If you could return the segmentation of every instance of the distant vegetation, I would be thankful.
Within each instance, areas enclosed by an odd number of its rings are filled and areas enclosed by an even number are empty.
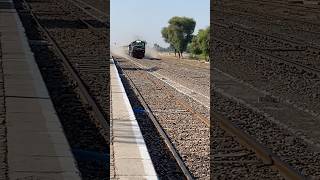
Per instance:
[[[173,52],[174,50],[175,49],[171,46],[170,46],[166,48],[159,46],[161,45],[156,44],[155,43],[153,48],[158,51],[161,52]]]
[[[173,51],[178,54],[179,59],[182,58],[182,54],[186,51],[190,53],[193,58],[199,58],[197,57],[203,58],[207,61],[209,59],[208,55],[209,55],[209,28],[199,30],[198,35],[193,35],[196,23],[194,19],[186,17],[181,17],[175,16],[170,19],[168,23],[169,25],[163,28],[161,32],[162,36],[166,42],[171,45],[167,48],[160,47],[159,45],[155,44],[154,47],[156,49],[163,52],[168,51]]]

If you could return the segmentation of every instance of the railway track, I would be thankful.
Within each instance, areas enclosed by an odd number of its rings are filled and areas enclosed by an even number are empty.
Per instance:
[[[301,65],[298,66],[304,67],[310,70],[314,73],[317,73],[319,65],[318,60],[317,54],[320,54],[320,48],[308,43],[304,43],[300,38],[292,40],[287,38],[282,37],[278,34],[270,34],[257,30],[236,24],[232,22],[225,23],[219,23],[213,22],[216,28],[219,28],[214,32],[218,32],[217,37],[220,37],[238,44],[245,44],[243,45],[251,48],[261,52],[265,51],[264,53],[268,55],[273,55],[290,63],[290,61],[296,61],[293,64],[297,63]]]
[[[273,35],[265,34],[251,29],[247,29],[238,25],[230,25],[219,23],[213,23],[216,27],[214,32],[215,36],[226,42],[229,41],[229,43],[233,42],[233,44],[243,44],[242,48],[243,47],[247,47],[253,50],[259,51],[267,55],[271,55],[280,59],[284,59],[288,63],[293,62],[293,64],[299,64],[299,66],[304,67],[316,73],[320,66],[317,54],[319,54],[320,50],[316,47],[309,46],[300,42],[277,37]]]
[[[89,92],[88,88],[80,77],[80,75],[72,65],[69,58],[66,55],[56,41],[50,34],[48,30],[44,26],[40,24],[39,20],[33,13],[30,7],[31,6],[28,6],[28,10],[29,10],[32,17],[35,21],[40,29],[45,35],[53,46],[56,51],[61,59],[62,59],[64,65],[67,71],[69,71],[73,77],[73,78],[77,85],[80,90],[80,94],[83,101],[87,104],[88,104],[88,108],[92,110],[93,115],[105,131],[108,131],[109,127],[108,122],[105,118],[98,105],[95,101],[93,97]],[[28,4],[24,1],[27,6]]]
[[[178,153],[170,141],[169,137],[167,135],[164,131],[161,126],[158,122],[150,109],[148,105],[141,94],[138,89],[133,82],[133,81],[124,71],[120,66],[116,63],[117,69],[118,67],[120,75],[122,75],[122,81],[128,80],[129,81],[126,85],[131,87],[134,93],[134,95],[138,97],[139,101],[140,104],[141,102],[141,108],[143,108],[143,111],[146,112],[159,134],[163,139],[167,147],[169,148],[170,152],[174,158],[182,172],[184,176],[180,178],[194,179],[188,169],[185,165]],[[113,62],[117,62],[114,57],[111,58],[115,61]],[[126,90],[129,91],[127,86]],[[124,77],[123,76],[125,76],[125,80]],[[132,99],[132,98],[133,97],[129,98]],[[135,105],[134,103],[133,106]]]
[[[25,1],[16,1],[15,3],[27,34],[31,48],[34,53],[39,67],[59,117],[83,179],[105,179],[109,178],[109,168],[105,165],[109,163],[109,149],[106,145],[109,141],[109,127],[107,117],[109,108],[108,97],[108,89],[106,85],[108,75],[105,71],[109,66],[106,60],[106,43],[100,41],[100,45],[98,39],[105,39],[103,34],[99,35],[99,28],[101,28],[101,33],[106,32],[105,28],[91,26],[86,22],[94,22],[96,25],[100,18],[86,14],[88,11],[82,11],[79,7],[65,1],[45,2],[41,3]],[[77,44],[73,41],[65,37],[71,36],[72,39],[85,42],[83,36],[86,33],[87,46]],[[90,51],[95,48],[97,51]],[[44,11],[47,7],[48,11]]]
[[[279,37],[273,34],[270,34],[266,33],[250,28],[242,26],[242,25],[230,22],[231,23],[225,23],[212,22],[212,23],[215,27],[214,32],[217,32],[222,33],[215,36],[220,37],[225,37],[225,33],[229,33],[232,34],[232,39],[236,37],[238,35],[244,36],[245,38],[249,38],[255,42],[246,42],[242,41],[240,42],[244,44],[252,44],[254,45],[251,45],[256,47],[261,44],[261,46],[265,44],[266,44],[267,47],[272,48],[269,46],[276,46],[276,48],[283,48],[284,51],[288,51],[292,50],[293,51],[297,51],[301,50],[302,51],[306,49],[307,45],[306,45],[300,41],[295,40],[287,39],[283,37]],[[239,37],[239,41],[243,37]],[[233,33],[239,33],[234,35],[233,34]],[[262,47],[257,48],[262,49]],[[281,46],[283,47],[278,47]]]
[[[280,173],[284,178],[289,179],[302,179],[306,178],[304,177],[296,170],[295,170],[291,167],[282,161],[275,155],[268,150],[262,145],[256,142],[256,139],[253,137],[248,137],[246,133],[244,133],[233,125],[227,118],[222,116],[218,113],[213,112],[211,115],[214,116],[211,118],[215,119],[219,126],[223,128],[223,129],[234,137],[237,137],[239,142],[246,147],[252,150],[256,153],[259,158],[263,160],[265,164],[273,166],[276,166],[272,168],[279,170]],[[236,45],[238,47],[242,47],[246,49],[247,50],[252,50],[256,52],[257,53],[263,53],[262,55],[267,56],[265,57],[270,57],[270,54],[264,54],[264,52],[251,47],[247,47],[239,44],[234,44],[236,43],[220,38],[218,38],[214,36],[213,39],[217,41],[227,43],[232,46]],[[287,62],[291,63],[293,62],[289,61]],[[217,143],[217,147],[218,145],[220,143]],[[275,58],[274,56],[271,57]]]
[[[281,175],[276,171],[279,170],[283,177],[292,178],[301,178],[300,173],[296,171],[267,150],[260,144],[256,142],[254,138],[250,137],[234,126],[231,122],[217,113],[214,113],[213,118],[219,119],[219,125],[223,129],[218,132],[224,131],[228,134],[218,135],[218,139],[225,139],[224,141],[220,141],[217,145],[219,147],[225,145],[223,152],[217,151],[213,154],[214,162],[211,162],[211,165],[215,171],[210,175],[217,178],[221,177],[226,178],[226,169],[222,170],[218,168],[224,163],[229,162],[229,166],[228,170],[232,169],[235,173],[238,169],[238,173],[233,174],[236,176],[247,168],[253,172],[246,177],[252,177],[258,175],[258,177],[264,177],[281,179]],[[131,84],[132,87],[136,83],[138,87],[134,87],[136,93],[141,98],[145,99],[144,101],[148,114],[152,116],[154,121],[160,129],[161,132],[168,133],[168,127],[162,127],[164,122],[159,121],[159,115],[157,115],[158,110],[154,110],[155,106],[148,107],[151,101],[148,96],[144,98],[142,97],[147,95],[141,88],[142,84],[137,82],[137,80],[132,80],[130,77],[130,73],[125,73],[125,77],[130,78]],[[123,65],[121,58],[117,66],[121,66],[122,72],[139,71],[144,71],[141,68]],[[208,118],[201,118],[201,115],[197,115],[198,123],[203,123],[210,127],[210,122]],[[180,154],[179,147],[177,152],[172,152],[172,154]],[[175,112],[176,116],[180,115],[181,109],[177,112]],[[245,166],[246,168],[239,168],[239,163]],[[172,150],[175,151],[175,144],[173,141]],[[185,107],[190,111],[192,111],[191,107]],[[151,84],[157,84],[153,79]],[[167,141],[170,141],[170,131],[169,133],[169,137]],[[166,96],[170,96],[171,95],[165,92]],[[262,171],[267,174],[262,175]],[[230,164],[232,161],[235,165]],[[138,77],[142,77],[141,73]],[[148,91],[149,95],[152,91]],[[277,170],[272,170],[273,167]],[[178,104],[184,104],[183,102]],[[137,77],[132,78],[136,79]]]
[[[249,12],[233,9],[234,10],[226,9],[216,9],[212,12],[215,17],[223,17],[223,19],[227,19],[227,21],[231,22],[235,22],[252,27],[259,28],[259,32],[260,31],[267,33],[277,34],[278,37],[294,39],[317,48],[319,49],[318,43],[319,35],[319,25],[311,25],[307,22],[303,22],[306,24],[299,24],[300,22],[290,21],[290,19],[279,16],[265,15],[265,14]]]
[[[70,2],[74,5],[76,6],[92,18],[93,18],[99,21],[105,25],[106,25],[108,17],[106,13],[96,7],[95,7],[84,1],[80,0],[67,0]],[[86,17],[85,15],[84,18]]]
[[[229,134],[233,137],[235,137],[240,144],[250,150],[254,151],[257,157],[262,160],[265,166],[269,166],[275,169],[276,170],[278,170],[282,177],[286,179],[305,179],[305,177],[299,172],[297,170],[290,166],[279,158],[278,156],[273,153],[263,145],[262,144],[257,142],[255,138],[249,136],[240,129],[237,127],[230,121],[227,118],[216,112],[214,112],[210,114],[212,114],[213,118],[219,127],[220,127]],[[239,154],[233,154],[233,156],[237,156]],[[277,175],[271,174],[275,177]],[[217,144],[219,147],[218,143]]]
[[[239,84],[248,84],[242,86],[247,88],[258,89],[259,93],[263,91],[275,96],[279,98],[279,102],[285,102],[292,105],[296,108],[293,113],[301,113],[300,110],[305,110],[306,113],[312,114],[307,121],[316,123],[317,108],[320,106],[317,100],[319,69],[316,65],[317,63],[318,46],[316,45],[318,33],[316,31],[318,25],[302,20],[296,21],[290,17],[283,17],[275,13],[270,16],[270,12],[265,12],[266,9],[274,7],[257,7],[257,9],[265,8],[264,11],[256,12],[248,7],[246,3],[235,3],[228,6],[228,2],[221,4],[221,8],[212,10],[214,17],[211,22],[216,28],[213,36],[211,36],[214,47],[214,56],[216,60],[214,64],[216,68],[233,76]],[[214,109],[222,114],[236,126],[255,139],[259,143],[263,144],[272,152],[277,155],[280,160],[286,163],[303,177],[297,178],[311,178],[315,179],[319,178],[319,165],[315,159],[319,153],[319,149],[313,147],[313,143],[305,140],[302,134],[293,132],[298,132],[299,128],[292,132],[288,126],[292,126],[287,122],[284,127],[278,120],[276,113],[272,114],[268,114],[262,106],[270,106],[270,104],[258,101],[248,101],[249,94],[244,94],[232,95],[215,86],[212,91],[214,102]],[[285,109],[278,108],[277,103],[272,104],[279,114]],[[256,3],[250,3],[253,8]]]
[[[298,171],[294,165],[287,163],[289,162],[288,157],[284,158],[274,154],[275,152],[279,151],[274,144],[278,144],[280,139],[273,136],[276,134],[283,135],[281,131],[287,132],[283,129],[279,130],[279,127],[263,115],[264,113],[260,111],[255,112],[255,108],[251,106],[246,106],[245,102],[235,99],[232,95],[220,90],[219,85],[214,82],[214,86],[211,92],[212,94],[211,98],[215,100],[212,104],[211,109],[212,107],[211,117],[216,126],[222,129],[216,128],[212,133],[212,138],[213,142],[211,146],[213,159],[212,166],[214,172],[213,177],[220,179],[222,178],[227,179],[249,179],[253,177],[257,179],[305,179],[306,177],[300,173],[300,168]],[[260,136],[266,136],[270,135],[272,138],[265,138]],[[273,168],[274,172],[266,167]],[[233,169],[232,173],[230,175],[230,169]],[[245,170],[247,166],[250,170]]]
[[[320,24],[316,22],[314,22],[319,17],[315,16],[319,13],[320,9],[316,11],[308,10],[303,9],[291,8],[289,4],[285,5],[281,5],[281,4],[270,1],[266,1],[246,0],[242,0],[235,3],[226,3],[221,7],[227,7],[225,8],[234,10],[238,11],[239,10],[246,13],[253,13],[253,14],[261,16],[261,15],[266,16],[272,17],[276,19],[283,19],[289,21],[298,22],[300,23],[312,25],[319,26]],[[313,17],[309,15],[313,15],[314,19],[304,19],[302,18],[309,17]],[[251,9],[250,6],[254,6],[257,8],[255,9]],[[279,15],[275,15],[276,12]]]
[[[265,4],[269,5],[273,7],[279,8],[279,7],[293,10],[297,10],[302,12],[313,13],[319,13],[320,9],[320,6],[316,7],[317,6],[310,6],[302,5],[281,1],[275,1],[259,0],[240,0],[243,2],[247,2],[249,3],[253,1],[256,3],[263,4]]]
[[[106,40],[106,30],[105,26],[97,28],[95,27],[89,26],[85,22],[89,19],[83,19],[83,13],[82,9],[75,9],[74,2],[70,4],[63,4],[68,8],[72,9],[71,16],[62,17],[62,22],[67,21],[65,25],[67,30],[66,31],[45,26],[46,21],[55,23],[56,22],[55,18],[51,19],[47,16],[34,17],[39,19],[39,24],[42,25],[47,32],[59,47],[62,53],[67,57],[71,67],[77,72],[80,78],[84,82],[84,86],[88,89],[94,100],[98,102],[98,106],[106,117],[108,116],[109,104],[103,100],[109,100],[106,94],[100,91],[108,92],[108,75],[105,70],[109,68],[107,61],[108,54]],[[75,32],[70,28],[67,27],[74,23],[75,23],[79,30]],[[99,18],[94,18],[89,21],[104,23],[99,20]],[[70,35],[74,38],[68,39],[67,35]],[[88,38],[88,42],[83,41]],[[88,36],[86,38],[80,36]],[[107,82],[107,84],[101,83],[103,82]],[[77,7],[82,5],[80,3]],[[91,17],[93,16],[89,15],[87,16]]]
[[[266,52],[262,50],[259,48],[240,44],[231,40],[226,39],[219,37],[214,37],[214,40],[220,42],[233,46],[237,46],[240,48],[242,48],[247,51],[253,51],[257,54],[273,60],[275,61],[282,62],[286,63],[297,68],[298,69],[304,70],[311,73],[318,74],[320,73],[320,69],[316,68],[314,68],[311,66],[306,65],[301,63],[301,62],[292,61],[291,59],[282,57],[280,55],[280,57],[271,53]],[[285,48],[284,51],[286,51]]]
[[[214,13],[221,12],[225,13],[225,15],[231,14],[229,15],[235,14],[245,16],[254,16],[259,19],[263,22],[269,21],[269,23],[275,24],[281,26],[285,26],[289,27],[291,26],[298,30],[305,31],[303,32],[314,34],[320,34],[316,30],[318,29],[320,24],[315,23],[303,20],[296,19],[288,17],[277,16],[272,14],[264,13],[253,11],[243,10],[235,8],[237,7],[232,8],[224,7],[219,8],[221,9],[216,9],[213,11]],[[298,25],[297,24],[299,23],[306,25],[302,27]],[[314,30],[312,32],[312,29],[316,29]]]
[[[149,69],[149,71],[157,76],[173,80],[177,83],[183,85],[181,86],[187,87],[196,94],[200,96],[199,101],[205,106],[209,107],[210,102],[209,98],[210,90],[208,84],[210,84],[210,77],[209,66],[205,65],[194,64],[189,62],[184,62],[185,60],[180,61],[167,59],[164,57],[160,60],[150,60],[149,58],[139,59],[131,59],[142,68]],[[128,57],[130,56],[125,56]]]
[[[237,77],[253,84],[257,87],[271,92],[278,97],[285,97],[283,101],[290,101],[290,103],[297,103],[297,106],[302,106],[306,111],[310,111],[314,115],[318,106],[317,102],[313,100],[317,97],[317,78],[319,74],[318,61],[318,57],[319,49],[310,44],[302,45],[303,41],[299,45],[292,37],[293,41],[286,38],[276,38],[279,33],[272,34],[272,37],[262,30],[265,26],[268,30],[272,28],[272,26],[267,27],[263,24],[261,28],[259,23],[255,26],[256,30],[252,28],[242,27],[240,23],[247,24],[253,19],[249,19],[246,21],[238,21],[240,24],[233,25],[229,26],[231,22],[235,22],[235,19],[231,19],[226,22],[216,24],[217,28],[215,34],[221,37],[213,37],[215,43],[219,42],[223,43],[217,46],[218,48],[224,46],[234,47],[232,52],[251,54],[255,54],[255,59],[252,55],[248,56],[254,58],[255,65],[251,62],[241,62],[244,63],[251,63],[250,67],[261,63],[265,68],[252,69],[241,75],[235,71],[228,70]],[[281,78],[282,70],[274,66],[275,64],[288,70],[287,74],[289,74],[288,80],[276,82],[272,86],[270,84],[254,82],[254,79],[266,79],[265,74],[267,73],[277,79]],[[294,81],[299,84],[298,87],[293,87],[290,83]],[[274,65],[268,64],[262,61],[264,58]],[[243,54],[239,57],[235,54],[229,57],[240,58]],[[280,82],[291,82],[287,85],[281,84]],[[281,89],[287,89],[289,92],[281,92]],[[295,94],[299,94],[302,98],[295,97]],[[277,69],[270,72],[266,69]],[[254,78],[254,73],[258,77]],[[279,87],[279,89],[274,89],[274,87]],[[305,103],[299,103],[305,100]],[[249,67],[245,67],[245,69],[249,69]],[[251,41],[248,42],[248,37]],[[256,22],[252,22],[252,25]]]
[[[278,97],[283,101],[298,105],[307,112],[314,114],[318,113],[317,108],[319,105],[316,99],[318,86],[317,86],[319,70],[308,66],[303,66],[300,64],[287,59],[280,58],[276,56],[268,54],[259,50],[244,46],[234,46],[232,42],[219,38],[212,37],[220,52],[216,57],[220,57],[220,61],[215,66],[228,73],[230,73],[234,76],[245,81],[262,90],[264,90]],[[224,68],[229,66],[233,63],[232,68]],[[227,51],[234,53],[227,55]],[[235,69],[242,69],[240,70],[235,71]]]
[[[87,0],[84,2],[86,2],[100,11],[105,13],[108,17],[109,16],[107,12],[109,12],[109,6],[110,2],[105,0]]]
[[[251,107],[239,102],[235,99],[227,96],[218,91],[213,93],[213,96],[215,100],[214,107],[215,111],[216,111],[224,116],[221,118],[217,117],[219,124],[219,120],[225,118],[230,120],[233,125],[252,138],[256,142],[266,148],[268,153],[275,154],[276,159],[285,164],[285,167],[289,167],[296,176],[296,178],[285,176],[285,173],[278,169],[281,175],[282,176],[277,175],[273,177],[292,179],[315,179],[319,178],[319,165],[317,156],[319,155],[319,149],[315,148],[315,149],[307,142],[302,139],[297,135],[278,125],[276,121]],[[216,155],[218,150],[218,152],[224,150],[218,145],[224,143],[224,140],[218,141],[216,144],[217,148],[214,152]],[[219,164],[223,170],[224,166],[228,167],[227,164]],[[267,161],[264,161],[265,165],[268,165]],[[272,162],[277,163],[274,161],[268,161]],[[243,176],[240,172],[239,174]]]
[[[187,177],[208,179],[210,175],[209,158],[209,129],[208,125],[209,123],[208,118],[209,110],[198,105],[191,98],[189,99],[176,92],[176,90],[170,87],[160,80],[147,73],[142,69],[137,66],[122,58],[116,57],[117,64],[131,81],[135,88],[148,106],[152,114],[154,122],[161,124],[156,126],[161,127],[160,131],[164,131],[170,141],[171,146],[172,154],[178,154],[177,158],[182,160],[175,160],[178,162],[184,162],[179,164],[183,164],[190,173],[190,175],[184,175]]]

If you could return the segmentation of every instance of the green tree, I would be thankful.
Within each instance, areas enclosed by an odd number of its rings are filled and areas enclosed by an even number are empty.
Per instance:
[[[163,37],[165,41],[171,45],[175,49],[175,53],[177,52],[180,59],[182,56],[182,52],[186,51],[188,43],[191,42],[193,36],[191,35],[193,34],[196,23],[192,18],[182,17],[175,16],[170,19],[168,23],[170,24],[168,26],[163,28],[161,32]]]
[[[188,51],[193,55],[198,55],[202,54],[205,58],[206,61],[208,59],[209,51],[210,51],[209,48],[210,48],[209,44],[210,40],[209,42],[210,37],[209,33],[210,31],[210,27],[209,27],[205,29],[200,29],[197,35],[193,36],[192,42],[188,44]]]
[[[210,27],[209,27],[205,29],[200,29],[197,36],[198,42],[199,45],[203,55],[204,55],[206,60],[207,60],[210,50],[209,51],[210,47],[209,45],[210,45],[209,41],[210,43],[209,37],[210,39]]]
[[[200,55],[202,53],[201,48],[199,43],[198,38],[197,36],[193,36],[191,43],[189,43],[187,49],[189,52],[190,53],[196,55]]]
[[[171,27],[164,27],[161,32],[162,36],[163,37],[165,42],[170,44],[170,48],[171,46],[174,50],[175,55],[176,57],[176,51],[177,51],[175,47],[173,45],[170,39],[171,39],[171,30],[168,29]]]

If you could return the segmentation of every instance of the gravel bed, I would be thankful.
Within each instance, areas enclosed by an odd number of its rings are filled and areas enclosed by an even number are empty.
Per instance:
[[[295,104],[302,107],[302,108],[311,110],[319,114],[320,88],[319,84],[320,80],[318,74],[315,74],[302,69],[299,69],[291,65],[254,53],[254,51],[249,51],[240,47],[236,47],[220,42],[215,42],[220,45],[215,56],[218,59],[215,64],[215,67],[260,89],[270,93],[285,100],[289,100]]]
[[[183,60],[175,60],[178,61],[178,62],[174,62],[173,60],[169,60],[161,59],[163,60],[141,59],[134,59],[134,60],[143,65],[149,68],[153,69],[158,73],[170,79],[195,91],[205,95],[208,97],[210,96],[209,83],[210,85],[210,74],[209,69],[197,67],[184,63],[178,63],[185,60],[181,59]]]
[[[31,48],[35,55],[36,60],[60,120],[74,156],[83,180],[84,179],[109,179],[109,162],[108,133],[103,131],[90,113],[90,107],[82,102],[79,96],[79,90],[76,83],[70,74],[63,65],[62,60],[57,57],[57,53],[51,46],[41,45],[43,46],[31,45]],[[88,47],[82,46],[77,47],[71,39],[76,39],[75,35],[90,35],[84,31],[90,31],[77,21],[72,21],[72,17],[69,17],[67,12],[72,10],[71,7],[64,6],[65,1],[60,1],[50,2],[52,1],[40,2],[35,2],[30,2],[33,10],[38,11],[48,10],[46,13],[38,15],[42,20],[59,45],[63,45],[62,41],[68,41],[59,38],[64,37],[69,37],[69,48],[63,48],[65,54],[70,57],[72,50],[79,51],[78,48],[82,48],[82,51],[90,50]],[[89,88],[91,93],[94,94],[96,100],[100,102],[108,102],[108,84],[106,85],[107,80],[100,77],[108,77],[106,75],[96,76],[94,80],[81,76],[84,82]],[[24,13],[20,13],[20,17],[26,30],[27,37],[32,40],[40,40],[47,41],[35,24],[30,15]],[[97,51],[92,53],[100,53],[98,58],[102,57],[103,50],[100,49],[102,45],[97,43],[96,46]],[[101,59],[101,63],[97,64],[98,68],[104,69],[104,74],[108,72],[102,65],[107,64],[109,66],[105,61]],[[105,110],[105,114],[108,115],[109,103],[99,103]],[[91,76],[97,75],[95,70],[90,71],[91,66],[86,72]],[[15,1],[18,10],[22,10],[21,1]],[[51,22],[46,14],[57,14],[52,16]],[[95,39],[86,39],[89,45],[94,46],[89,40],[97,40]],[[63,33],[69,33],[69,36],[67,36]],[[99,78],[101,86],[99,86]],[[88,61],[88,64],[93,62]],[[79,30],[81,33],[77,33]]]
[[[122,75],[122,81],[129,99],[130,103],[131,104],[145,141],[150,155],[159,179],[180,179],[186,179],[183,174],[183,173],[172,155],[170,151],[161,137],[156,128],[153,124],[151,119],[149,118],[147,114],[143,112],[144,109],[140,102],[141,101],[134,92],[131,87],[134,86]],[[122,71],[118,68],[119,72]]]
[[[280,19],[286,21],[279,21],[279,23],[291,28],[291,27],[299,29],[302,29],[306,31],[312,31],[316,32],[320,30],[319,23],[317,23],[319,20],[319,16],[317,16],[320,10],[302,10],[297,7],[291,8],[287,6],[279,6],[279,4],[272,3],[268,2],[264,2],[252,0],[242,0],[235,3],[225,3],[221,8],[225,8],[229,10],[234,10],[261,16],[265,16],[266,18],[271,19],[275,22]]]
[[[280,16],[272,16],[265,14],[253,12],[248,13],[248,10],[244,10],[234,9],[233,11],[227,8],[220,7],[219,11],[212,11],[212,16],[214,17],[211,21],[220,22],[232,22],[243,25],[243,26],[252,28],[257,29],[262,32],[269,34],[274,34],[281,37],[300,41],[303,43],[310,44],[310,43],[320,49],[319,43],[320,39],[319,28],[319,27],[308,24],[302,24],[302,22],[290,21]],[[220,11],[220,10],[224,9],[224,12]]]
[[[208,179],[210,178],[209,135],[209,128],[192,114],[185,109],[186,108],[177,102],[177,98],[180,101],[186,101],[177,97],[178,92],[161,81],[157,79],[143,70],[139,69],[128,60],[122,59],[118,62],[123,69],[130,77],[133,81],[135,85],[141,93],[156,117],[158,121],[164,129],[173,144],[178,151],[183,160],[195,178],[200,179]],[[199,106],[198,103],[194,106]],[[186,104],[190,103],[185,102]]]
[[[320,54],[320,49],[315,48],[307,46],[299,41],[291,42],[287,39],[280,39],[275,36],[271,37],[266,35],[271,33],[263,34],[259,34],[254,32],[250,32],[250,28],[243,28],[246,30],[229,27],[225,22],[221,24],[227,25],[225,26],[215,25],[214,36],[216,37],[220,37],[238,44],[244,45],[261,50],[268,54],[271,54],[277,57],[290,61],[304,65],[311,68],[320,68],[320,60],[319,62]],[[288,51],[284,51],[287,49]]]

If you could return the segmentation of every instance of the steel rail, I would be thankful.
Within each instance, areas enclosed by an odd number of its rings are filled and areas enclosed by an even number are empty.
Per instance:
[[[225,23],[211,22],[211,24],[226,28],[229,28],[236,31],[243,31],[249,33],[255,34],[256,35],[268,37],[274,39],[283,41],[289,43],[297,45],[306,47],[305,43],[300,42],[302,41],[297,41],[289,39],[283,37],[279,37],[274,35],[269,34],[255,30],[246,28],[240,25],[234,23],[230,23],[230,25]]]
[[[283,7],[284,8],[288,8],[288,6],[292,6],[290,8],[294,10],[297,10],[305,12],[315,13],[319,13],[320,11],[320,6],[317,8],[313,7],[303,6],[295,4],[291,4],[287,2],[286,3],[282,1],[278,1],[262,0],[253,0],[254,1],[261,4],[262,3],[263,3],[273,6],[279,7],[279,5]],[[241,1],[252,2],[252,0],[250,1],[251,0],[239,0]],[[301,9],[296,9],[299,8]]]
[[[265,22],[279,26],[283,26],[287,27],[288,26],[278,23],[277,23],[270,21],[265,20],[265,17],[270,17],[279,18],[288,21],[295,21],[309,24],[313,24],[310,22],[309,22],[301,20],[296,20],[288,18],[280,17],[282,16],[270,15],[271,14],[266,15],[259,13],[261,14],[254,12],[244,12],[237,10],[232,10],[220,9],[216,9],[211,12],[220,12],[233,15],[238,14],[246,16],[251,16],[258,17],[260,21]],[[303,28],[295,28],[295,30],[297,30],[302,31],[307,33],[319,35],[320,33],[320,32],[304,30]],[[314,24],[312,25],[320,26],[320,24]]]
[[[296,44],[303,44],[307,47],[309,47],[318,51],[320,51],[320,47],[319,45],[314,43],[315,42],[309,42],[304,39],[299,38],[295,36],[290,35],[286,35],[278,33],[268,34],[264,32],[258,31],[259,30],[248,29],[244,27],[234,23],[230,23],[229,27],[230,26],[234,26],[235,28],[253,32],[253,33],[262,34],[266,36],[273,37],[277,38],[281,40],[290,42]],[[245,14],[242,12],[234,12],[218,10],[214,10],[217,12],[222,12],[230,15],[234,15],[239,14],[249,16],[254,16],[251,14]],[[264,20],[262,16],[261,16],[259,17],[258,17],[261,21],[279,26],[285,27],[285,25],[269,21]],[[304,30],[300,28],[296,29],[295,30],[313,34],[319,34],[319,32],[315,32]],[[222,23],[212,22],[210,23],[215,24],[221,26],[226,26]],[[295,32],[291,32],[291,34],[293,33]],[[290,37],[290,39],[288,38],[286,37]]]
[[[104,12],[89,4],[88,3],[81,0],[73,0],[83,4],[91,9],[95,10],[96,12],[104,16],[108,16],[107,13]]]
[[[101,22],[105,23],[105,22],[107,19],[107,15],[101,11],[90,5],[80,0],[67,0],[70,2],[80,9],[87,14],[93,18],[99,20]],[[96,15],[95,15],[86,8],[88,7],[98,13],[100,17],[99,17]],[[81,6],[79,3],[83,4],[86,7]]]
[[[253,150],[257,156],[258,157],[263,160],[263,162],[267,165],[269,165],[280,172],[281,175],[285,178],[289,180],[300,180],[307,179],[307,177],[303,176],[301,173],[290,166],[286,163],[282,161],[281,161],[279,157],[268,150],[262,145],[259,143],[253,138],[242,131],[238,128],[234,126],[232,122],[226,118],[225,118],[220,114],[214,111],[213,110],[211,114],[214,121],[214,122],[228,133],[235,137],[238,141],[241,144],[247,148]]]
[[[279,62],[279,61],[284,62],[288,64],[292,65],[299,69],[303,69],[303,70],[311,72],[316,74],[320,74],[320,69],[314,68],[304,65],[300,63],[294,62],[288,59],[280,57],[277,56],[269,53],[264,52],[263,50],[259,50],[258,48],[253,48],[249,46],[239,44],[223,38],[217,37],[212,37],[213,40],[220,41],[230,45],[237,46],[246,50],[256,52],[257,54],[271,59],[271,60]]]
[[[201,114],[193,110],[193,108],[183,101],[178,99],[176,99],[176,102],[180,105],[182,106],[190,113],[195,117],[198,119],[207,126],[210,127],[210,121],[209,119],[205,117]],[[174,96],[173,94],[167,91],[164,91],[164,92],[168,97],[173,96]],[[155,84],[157,83],[154,80],[148,79]]]
[[[82,5],[77,4],[77,2],[80,3],[84,3],[83,1],[79,0],[68,0],[69,2],[75,6],[80,9],[88,15],[102,23],[106,25],[107,25],[107,16],[101,11],[88,4],[85,4],[85,7],[80,6]],[[88,27],[93,32],[95,32],[99,31],[98,29],[82,18],[77,15],[78,20],[80,21]],[[95,10],[97,12],[106,16],[104,20],[104,18],[98,17],[87,10],[86,7],[90,7],[88,8]],[[101,34],[99,35],[107,38],[107,34]]]
[[[272,17],[279,18],[281,19],[293,21],[300,22],[313,25],[318,26],[320,26],[320,23],[317,23],[309,21],[302,20],[293,18],[294,17],[283,17],[275,15],[268,13],[270,14],[266,14],[267,16]],[[248,11],[244,12],[241,13],[245,14],[251,14],[261,16],[265,15],[264,14],[252,11]],[[241,12],[242,11],[236,10],[230,10],[233,11]],[[228,9],[228,6],[227,8],[223,8],[223,12],[226,9]]]

